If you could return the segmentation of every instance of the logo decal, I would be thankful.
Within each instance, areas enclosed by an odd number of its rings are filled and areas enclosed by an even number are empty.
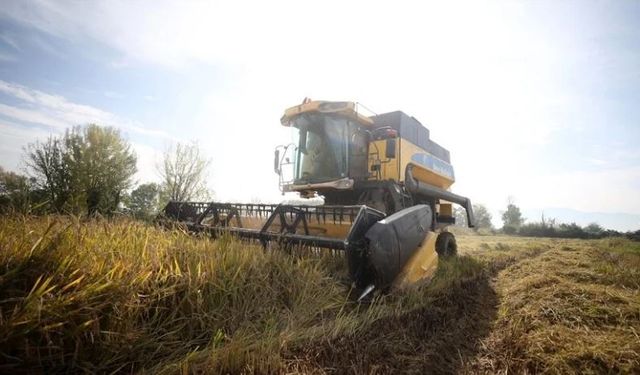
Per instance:
[[[430,154],[424,153],[417,153],[412,155],[411,160],[416,163],[429,169],[434,171],[451,179],[454,180],[454,173],[452,165]]]

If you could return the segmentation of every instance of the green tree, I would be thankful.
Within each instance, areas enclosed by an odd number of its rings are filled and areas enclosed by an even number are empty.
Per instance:
[[[133,176],[137,170],[135,154],[126,140],[122,138],[118,130],[112,127],[103,127],[93,124],[83,127],[74,127],[64,135],[67,148],[67,164],[73,174],[77,194],[75,195],[83,198],[88,214],[100,213],[109,214],[115,211],[122,198],[123,191],[131,186]]]
[[[27,176],[22,175],[6,170],[0,166],[0,213],[17,212],[25,213],[29,211],[31,200],[31,185],[32,183]]]
[[[475,222],[475,230],[482,229],[493,229],[492,216],[485,206],[481,204],[473,204],[473,210]],[[467,214],[465,209],[461,207],[457,206],[454,209],[454,215],[456,222],[455,226],[467,227]]]
[[[595,238],[600,237],[604,235],[605,229],[597,223],[594,223],[596,222],[588,224],[585,228],[584,226],[584,230],[586,233],[588,235]]]
[[[519,227],[524,223],[525,219],[523,218],[519,207],[515,205],[512,199],[510,198],[507,206],[507,210],[503,212],[502,216],[503,224],[503,228],[504,232],[508,234],[512,234],[516,232]]]
[[[47,142],[30,144],[26,150],[27,165],[36,182],[47,194],[52,209],[59,212],[65,210],[76,212],[86,211],[90,215],[97,213],[110,214],[116,210],[121,200],[123,191],[131,186],[131,179],[136,171],[136,157],[127,141],[123,139],[117,129],[92,124],[85,126],[77,126],[67,130],[62,137],[50,137]]]
[[[493,229],[492,216],[484,205],[480,204],[474,204],[473,209],[475,220],[476,230],[481,229]]]
[[[36,188],[42,191],[46,197],[46,201],[52,210],[58,212],[62,211],[71,197],[72,181],[71,173],[66,163],[65,156],[66,150],[63,138],[50,136],[46,142],[37,141],[27,146],[24,150],[26,155],[25,160],[27,168]]]
[[[132,191],[129,197],[128,205],[134,217],[147,220],[156,215],[159,208],[159,201],[160,185],[155,183],[146,183],[140,185]]]
[[[207,169],[210,164],[210,160],[205,157],[196,143],[186,144],[179,143],[165,152],[162,166],[158,169],[163,181],[161,187],[161,200],[163,204],[169,201],[187,201],[197,199],[206,199],[210,195],[206,185]]]

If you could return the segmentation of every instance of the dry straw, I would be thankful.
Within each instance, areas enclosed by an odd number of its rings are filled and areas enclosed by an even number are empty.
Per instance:
[[[469,254],[441,264],[433,282],[357,304],[351,300],[344,278],[343,258],[311,252],[294,257],[276,249],[264,251],[259,247],[227,238],[216,241],[187,235],[179,230],[167,231],[124,219],[83,221],[67,217],[16,217],[0,217],[0,372],[20,371],[24,372],[263,373],[395,373],[402,372],[425,373],[625,373],[640,372],[640,273],[640,246],[625,240],[577,241],[461,236],[461,249]]]

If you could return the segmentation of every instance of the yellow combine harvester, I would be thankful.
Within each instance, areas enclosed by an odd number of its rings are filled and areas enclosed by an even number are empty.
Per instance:
[[[406,285],[431,276],[435,270],[438,257],[456,255],[455,237],[445,229],[454,222],[452,203],[458,204],[466,209],[469,226],[474,226],[473,213],[469,199],[452,193],[448,190],[455,180],[448,151],[430,139],[429,130],[415,119],[399,111],[366,117],[358,111],[358,104],[351,102],[313,101],[306,99],[303,103],[286,110],[280,122],[294,131],[297,143],[276,147],[274,168],[280,177],[280,187],[283,192],[297,192],[303,198],[322,197],[325,205],[284,205],[195,202],[171,202],[164,208],[164,216],[186,224],[191,231],[210,233],[214,237],[226,232],[240,237],[259,240],[265,247],[270,241],[345,251],[351,279],[364,296],[375,288],[382,289]]]

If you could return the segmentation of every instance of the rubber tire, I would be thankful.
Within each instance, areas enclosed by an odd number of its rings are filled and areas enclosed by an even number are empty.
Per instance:
[[[455,237],[452,233],[448,232],[441,232],[437,238],[435,247],[439,257],[454,257],[457,253],[457,245]]]

